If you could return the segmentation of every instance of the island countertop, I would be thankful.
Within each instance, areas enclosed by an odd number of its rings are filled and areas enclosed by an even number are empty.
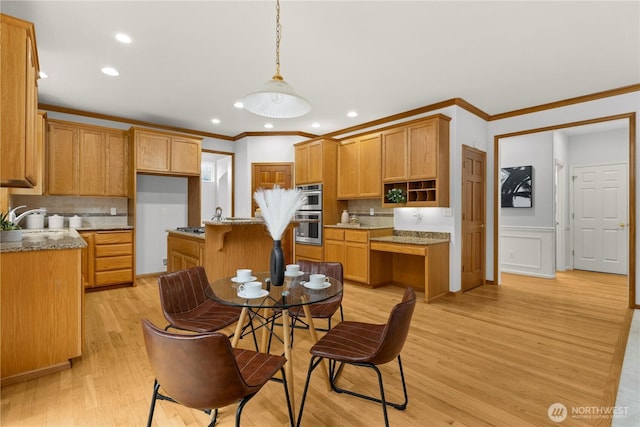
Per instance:
[[[449,243],[449,238],[420,237],[414,236],[405,236],[391,235],[389,236],[374,237],[370,238],[371,243],[375,241],[381,242],[392,243],[406,244],[421,245],[430,245],[444,243]]]
[[[75,229],[69,228],[61,229],[44,229],[22,230],[22,240],[15,242],[4,242],[0,243],[0,253],[51,250],[74,249],[81,249],[87,246],[84,240]]]

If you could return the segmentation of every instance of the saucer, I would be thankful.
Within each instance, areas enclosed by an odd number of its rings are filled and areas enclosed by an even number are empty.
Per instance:
[[[304,282],[304,286],[309,289],[316,290],[320,290],[325,289],[331,286],[331,284],[327,282],[324,282],[324,284],[322,286],[318,287],[311,286],[310,282]]]
[[[285,276],[288,277],[297,277],[301,276],[305,274],[304,272],[300,271],[299,272],[294,274],[290,273],[287,273],[285,270]]]
[[[251,276],[248,280],[241,280],[236,277],[231,278],[231,282],[232,281],[236,283],[244,283],[252,281],[255,281],[257,278],[255,276]]]
[[[253,299],[265,297],[268,295],[269,295],[269,291],[264,289],[262,289],[258,295],[254,296],[247,296],[245,292],[238,292],[237,295],[242,298]]]

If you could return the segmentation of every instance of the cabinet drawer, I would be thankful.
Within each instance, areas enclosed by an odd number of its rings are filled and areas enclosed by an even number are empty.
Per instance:
[[[98,258],[95,261],[95,271],[98,272],[127,269],[132,269],[132,256],[118,256],[114,257]]]
[[[295,260],[303,259],[319,261],[323,260],[323,246],[310,245],[296,244],[295,247]]]
[[[119,270],[102,272],[95,272],[95,285],[103,285],[124,283],[128,283],[133,281],[133,276],[132,269],[127,269],[123,270]]]
[[[128,231],[124,232],[114,232],[102,233],[98,232],[95,236],[95,245],[118,243],[131,243],[133,240],[132,236],[132,232]]]
[[[176,238],[170,238],[171,250],[189,256],[196,258],[199,258],[200,254],[200,245],[205,241],[199,242],[193,240]]]
[[[132,255],[132,243],[124,243],[122,244],[100,245],[96,245],[95,250],[95,254],[96,258],[101,257],[108,257],[126,255]]]
[[[364,243],[368,243],[368,233],[367,231],[345,230],[345,241]]]
[[[334,240],[344,240],[345,232],[345,230],[341,229],[329,228],[325,228],[324,231],[325,235],[325,239]]]

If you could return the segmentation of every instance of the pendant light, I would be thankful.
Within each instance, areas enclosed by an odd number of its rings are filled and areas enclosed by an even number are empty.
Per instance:
[[[244,109],[260,116],[272,118],[292,118],[301,116],[306,114],[311,110],[311,106],[308,101],[296,93],[290,85],[286,83],[280,73],[280,40],[281,36],[280,13],[280,1],[276,0],[276,71],[272,79],[263,84],[262,87],[244,97],[242,101]]]

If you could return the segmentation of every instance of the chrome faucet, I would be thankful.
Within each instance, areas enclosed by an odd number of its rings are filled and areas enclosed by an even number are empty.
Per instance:
[[[12,209],[10,207],[9,216],[9,221],[16,225],[26,216],[33,213],[41,213],[46,214],[47,210],[46,208],[42,208],[32,209],[24,212],[17,216],[16,215],[16,210],[26,207],[26,205],[22,205]]]

